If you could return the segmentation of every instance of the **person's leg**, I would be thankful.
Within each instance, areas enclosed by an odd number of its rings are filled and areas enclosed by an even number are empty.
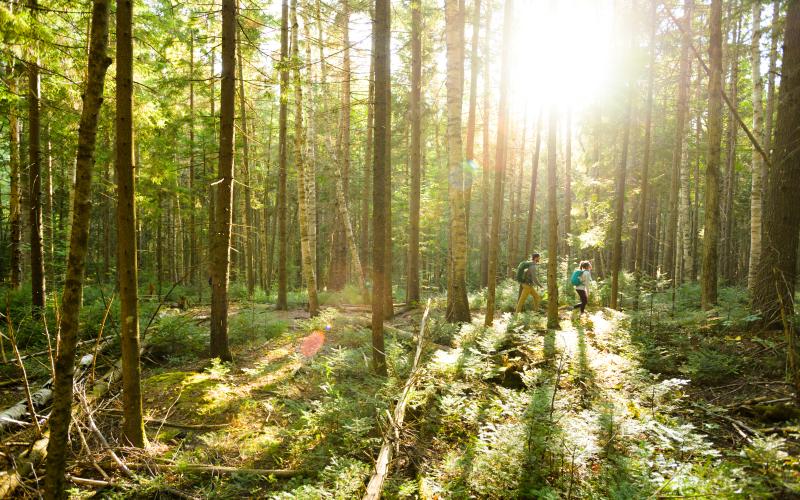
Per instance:
[[[531,291],[531,286],[523,284],[521,293],[514,312],[518,313],[522,312],[525,303]]]
[[[581,300],[580,309],[582,315],[585,311],[585,309],[588,304],[588,296],[585,290],[578,290]]]
[[[531,287],[531,292],[530,292],[533,298],[534,304],[534,312],[538,312],[541,300],[541,296],[537,291],[535,288]]]
[[[576,289],[575,289],[580,301],[579,303],[573,305],[572,308],[573,310],[578,309],[580,308],[583,302],[581,295],[582,290]]]

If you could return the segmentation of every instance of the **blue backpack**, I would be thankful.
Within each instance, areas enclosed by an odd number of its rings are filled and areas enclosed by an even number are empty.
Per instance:
[[[581,279],[584,271],[580,269],[576,269],[573,273],[570,280],[572,285],[575,286],[579,286],[583,284]]]

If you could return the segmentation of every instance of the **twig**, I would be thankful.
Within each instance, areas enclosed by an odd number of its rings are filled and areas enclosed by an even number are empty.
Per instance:
[[[95,435],[105,449],[126,477],[131,477],[134,475],[125,464],[116,454],[110,446],[105,438],[96,426],[85,398],[83,394],[79,392],[78,396],[81,403],[86,414],[88,424],[90,429]]]
[[[23,385],[29,411],[36,430],[36,435],[37,439],[41,437],[42,433],[36,413],[24,364],[21,359],[16,340],[14,330],[12,319],[10,313],[10,308],[7,302],[7,318],[8,332],[10,337],[10,341],[22,375]]]
[[[95,343],[94,353],[94,357],[89,377],[89,385],[93,382],[95,375],[95,370],[97,355],[99,347],[102,337],[104,330],[105,325],[112,305],[114,300],[115,295],[113,293],[105,309],[104,315],[101,323]]]
[[[411,371],[395,407],[392,418],[390,418],[390,428],[384,433],[383,444],[378,455],[374,470],[362,500],[376,500],[380,498],[385,480],[387,476],[394,448],[393,441],[398,440],[404,419],[406,407],[417,378],[420,358],[422,354],[425,337],[426,325],[430,310],[431,300],[429,299],[421,321],[415,354],[412,365]]]

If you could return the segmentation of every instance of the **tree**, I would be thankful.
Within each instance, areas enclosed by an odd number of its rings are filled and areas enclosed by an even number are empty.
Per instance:
[[[750,229],[750,252],[748,264],[748,288],[753,294],[758,272],[758,263],[761,254],[762,232],[762,194],[763,160],[759,152],[753,147],[751,162]],[[753,2],[752,10],[753,14],[750,54],[751,74],[752,80],[753,134],[763,140],[763,80],[760,69],[761,59],[760,45],[761,35],[761,2]]]
[[[419,302],[420,298],[419,271],[420,246],[419,242],[420,234],[420,202],[421,180],[421,87],[422,45],[421,41],[422,19],[420,0],[411,0],[411,61],[410,118],[411,123],[410,152],[409,235],[409,245],[407,291],[407,303]]]
[[[245,204],[244,208],[245,214],[245,226],[244,230],[245,242],[246,280],[249,298],[253,296],[256,281],[255,274],[255,250],[254,239],[252,235],[253,220],[250,166],[250,153],[245,89],[240,35],[236,37],[238,60],[240,116],[240,125],[242,132],[242,164],[244,168],[244,184]]]
[[[544,111],[540,110],[537,121],[536,130],[536,139],[534,153],[531,168],[532,169],[529,199],[529,205],[526,229],[525,244],[526,251],[533,249],[533,222],[535,215],[535,211],[536,193],[538,181],[538,172],[541,144],[541,134],[543,126],[542,119]]]
[[[9,203],[10,249],[11,285],[12,289],[18,289],[21,283],[22,267],[21,242],[22,236],[20,169],[20,130],[17,107],[12,103],[9,110],[9,144],[10,196]],[[16,93],[16,69],[13,62],[10,66],[9,85],[9,92]]]
[[[504,181],[507,156],[508,134],[508,99],[510,79],[510,62],[511,42],[513,35],[513,0],[507,0],[504,7],[503,46],[501,65],[500,96],[499,100],[495,166],[494,164],[494,181],[493,204],[488,259],[488,284],[485,323],[487,327],[492,325],[494,316],[496,287],[500,240],[500,226],[502,219]]]
[[[84,91],[84,100],[78,135],[78,148],[76,162],[76,179],[74,187],[74,207],[67,272],[62,301],[61,326],[55,368],[53,404],[49,421],[50,433],[47,454],[46,497],[56,499],[66,498],[66,483],[65,472],[72,404],[74,364],[79,326],[79,314],[82,301],[82,291],[88,244],[91,209],[91,187],[95,153],[97,126],[102,101],[106,71],[112,60],[107,56],[109,21],[109,11],[108,0],[93,0],[87,78]]]
[[[294,157],[297,173],[298,201],[298,209],[301,240],[302,270],[307,287],[309,304],[308,311],[311,316],[316,316],[319,312],[317,292],[316,260],[315,256],[316,240],[316,211],[315,176],[313,163],[305,163],[305,137],[303,132],[302,105],[303,101],[298,50],[297,0],[292,0],[290,11],[292,30],[292,53],[295,114],[294,119]]]
[[[386,257],[386,242],[387,220],[386,206],[389,202],[386,181],[388,167],[390,112],[390,31],[391,27],[390,10],[390,0],[375,0],[375,14],[373,23],[375,100],[374,109],[373,195],[373,257],[372,270],[373,284],[372,307],[372,362],[374,371],[381,376],[387,374],[384,346],[383,322],[386,314],[384,310],[387,280]]]
[[[720,211],[719,207],[720,189],[719,185],[720,169],[720,153],[722,126],[722,83],[721,79],[722,67],[721,0],[712,0],[710,19],[710,36],[709,49],[710,71],[708,97],[709,106],[708,117],[708,154],[706,170],[705,223],[703,247],[703,260],[701,274],[701,305],[704,310],[712,308],[717,302],[717,273]]]
[[[34,43],[32,59],[28,64],[28,144],[29,152],[28,157],[30,245],[32,300],[35,316],[42,314],[45,307],[45,281],[42,222],[41,184],[40,93],[40,82],[38,48]],[[29,7],[34,18],[36,17],[39,9],[37,0],[29,0]]]
[[[547,317],[547,328],[554,329],[559,328],[558,303],[558,221],[556,191],[557,187],[557,112],[555,105],[551,105],[549,112],[548,141],[547,147],[548,175],[548,191],[547,196],[548,218],[548,240],[547,283],[548,294]]]
[[[460,0],[446,0],[445,8],[447,51],[447,150],[449,179],[448,188],[450,207],[450,249],[449,254],[451,274],[447,305],[447,319],[451,322],[470,322],[470,314],[466,286],[467,243],[465,199],[463,169],[461,116],[463,95],[463,64],[464,26]]]
[[[684,0],[684,16],[681,22],[681,47],[679,68],[677,106],[675,136],[672,151],[672,158],[671,181],[669,195],[669,202],[671,207],[677,207],[679,203],[680,175],[685,138],[685,127],[688,108],[688,96],[690,72],[689,57],[689,52],[691,40],[690,35],[691,16],[693,0]],[[669,210],[665,252],[665,270],[672,280],[674,286],[676,277],[675,272],[678,252],[677,245],[678,218],[679,210]]]
[[[230,273],[230,258],[233,184],[234,124],[235,97],[236,33],[236,11],[235,0],[222,0],[222,29],[220,111],[219,145],[214,224],[210,253],[212,261],[211,270],[212,297],[211,312],[211,331],[210,356],[226,362],[233,361],[228,342],[228,289]]]
[[[480,29],[481,0],[473,0],[472,35],[470,57],[470,88],[466,140],[466,161],[469,167],[465,171],[465,206],[466,234],[469,235],[472,191],[473,180],[472,175],[472,166],[475,162],[474,148],[477,96],[477,82],[481,64],[478,55],[478,48]]]
[[[491,183],[490,174],[492,170],[490,166],[490,105],[491,87],[489,66],[490,62],[488,57],[484,53],[485,62],[483,66],[483,73],[482,77],[483,83],[482,138],[482,177],[481,188],[482,192],[481,201],[480,257],[480,287],[487,287],[489,282],[489,271],[488,266],[490,250],[489,242]],[[491,18],[493,9],[487,7],[483,49],[487,54],[490,46]]]
[[[647,227],[649,211],[650,181],[650,172],[652,140],[652,125],[654,82],[656,70],[656,61],[655,40],[657,24],[657,0],[651,0],[651,21],[649,43],[649,61],[647,81],[647,92],[645,108],[644,139],[639,205],[635,246],[635,258],[634,265],[637,290],[640,288],[642,275],[644,271],[644,265]],[[638,292],[636,299],[638,306]]]
[[[611,283],[610,306],[613,310],[618,308],[619,275],[621,271],[622,255],[622,233],[624,222],[624,214],[625,188],[629,145],[630,141],[632,114],[632,106],[634,87],[634,83],[632,79],[628,82],[628,93],[625,116],[623,137],[620,157],[616,174],[616,186],[614,198],[615,209],[613,227],[611,262]]]
[[[800,231],[800,212],[796,208],[796,199],[791,190],[792,182],[786,182],[800,175],[800,150],[797,146],[797,131],[800,127],[800,2],[788,2],[785,20],[783,59],[775,130],[773,164],[769,174],[764,201],[764,237],[754,304],[768,324],[778,321],[782,313],[790,317],[794,311],[793,301],[797,276],[796,267],[798,252],[798,235]]]
[[[287,268],[287,157],[288,150],[287,137],[287,127],[289,80],[288,38],[288,21],[289,13],[288,0],[282,0],[281,28],[280,91],[279,118],[279,165],[277,203],[278,247],[278,293],[276,303],[277,310],[288,310],[287,293],[288,289]]]

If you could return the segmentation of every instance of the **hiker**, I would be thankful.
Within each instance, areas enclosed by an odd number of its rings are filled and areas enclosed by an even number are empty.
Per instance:
[[[574,287],[580,299],[580,303],[574,305],[572,310],[580,309],[580,314],[583,314],[588,303],[588,298],[589,288],[592,281],[591,274],[592,264],[588,261],[581,261],[578,269],[573,272],[571,279],[571,283]]]
[[[521,290],[515,312],[518,313],[522,312],[528,296],[532,296],[534,303],[534,311],[538,310],[541,299],[540,295],[534,287],[541,287],[538,277],[537,269],[540,259],[540,254],[533,253],[529,260],[521,262],[517,268],[516,279],[520,284]]]

